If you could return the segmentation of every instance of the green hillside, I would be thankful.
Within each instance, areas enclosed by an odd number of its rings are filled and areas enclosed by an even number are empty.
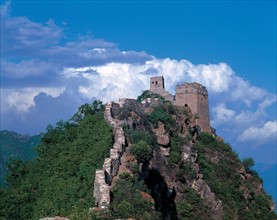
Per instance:
[[[271,198],[265,193],[262,187],[262,180],[252,168],[254,161],[250,158],[241,161],[231,147],[220,138],[214,135],[201,132],[192,125],[193,116],[187,107],[176,107],[162,99],[153,106],[148,106],[146,111],[141,103],[134,100],[128,101],[122,106],[114,104],[111,109],[113,119],[122,122],[126,122],[123,127],[126,138],[126,148],[122,155],[120,169],[111,179],[105,176],[105,182],[110,182],[110,191],[111,201],[106,208],[92,208],[97,205],[93,196],[94,189],[95,171],[102,168],[104,159],[108,157],[114,141],[113,131],[104,118],[104,107],[99,101],[81,106],[76,114],[70,120],[58,122],[54,127],[49,126],[37,149],[37,156],[31,161],[14,160],[8,165],[10,172],[7,177],[8,187],[0,190],[0,219],[37,219],[56,216],[66,217],[71,220],[120,219],[154,220],[211,219],[243,219],[247,220],[258,219],[276,219],[276,215],[273,210]]]
[[[92,196],[92,192],[95,170],[101,167],[105,158],[108,154],[109,150],[112,146],[112,130],[107,124],[104,119],[101,104],[97,107],[88,105],[84,105],[80,107],[79,112],[74,115],[74,119],[66,122],[61,121],[57,123],[55,127],[49,126],[46,133],[41,140],[41,144],[37,147],[37,156],[33,160],[24,162],[20,160],[14,160],[8,165],[10,172],[7,177],[9,187],[0,191],[0,218],[7,219],[38,219],[47,216],[54,216],[58,215],[67,216],[82,215],[83,212],[87,213],[89,207],[91,207],[94,203]]]
[[[5,130],[1,130],[3,131],[0,131],[0,153],[1,151],[0,165],[1,173],[0,186],[4,186],[4,177],[7,173],[7,167],[6,165],[10,159],[20,159],[26,161],[30,160],[34,158],[36,154],[35,152],[35,148],[40,142],[41,138],[44,134],[33,135],[35,136],[25,135],[21,135],[15,132]]]

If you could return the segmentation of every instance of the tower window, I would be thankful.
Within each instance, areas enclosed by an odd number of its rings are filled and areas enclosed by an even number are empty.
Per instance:
[[[152,81],[152,84],[154,84],[154,81]]]
[[[156,86],[158,82],[156,80]]]

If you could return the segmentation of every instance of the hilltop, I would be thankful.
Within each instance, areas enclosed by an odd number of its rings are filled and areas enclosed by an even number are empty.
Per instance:
[[[41,144],[37,148],[38,156],[33,160],[28,162],[16,161],[9,165],[10,172],[7,178],[9,185],[8,189],[1,189],[0,194],[1,201],[0,214],[4,219],[38,219],[49,216],[61,216],[73,219],[179,219],[276,219],[272,198],[265,193],[262,184],[262,180],[252,168],[255,162],[250,158],[240,160],[229,144],[215,134],[215,130],[209,127],[208,108],[208,95],[206,89],[199,84],[185,84],[180,87],[181,93],[177,91],[175,97],[165,91],[162,78],[158,78],[156,85],[162,85],[156,91],[152,89],[145,91],[136,99],[120,99],[118,103],[110,102],[104,105],[99,101],[82,105],[74,116],[69,121],[60,121],[53,127],[48,127],[46,133],[41,140]]]
[[[224,143],[223,139],[212,133],[202,132],[196,123],[197,119],[188,106],[176,106],[162,97],[150,91],[145,91],[137,100],[123,99],[118,103],[111,103],[106,106],[105,117],[114,130],[115,140],[113,148],[110,152],[110,157],[106,158],[102,170],[96,171],[96,178],[94,186],[94,195],[96,199],[96,204],[99,208],[93,211],[101,213],[105,210],[110,210],[113,216],[120,218],[132,217],[136,219],[156,219],[235,219],[239,218],[248,219],[273,219],[275,215],[273,203],[270,197],[266,195],[262,187],[262,181],[256,172],[252,169],[253,161],[250,157],[241,161],[228,143]],[[142,206],[138,194],[145,198],[144,211],[135,208]],[[126,190],[124,186],[127,181],[131,190]],[[138,188],[140,182],[144,183],[145,188]],[[158,217],[151,207],[160,213]]]

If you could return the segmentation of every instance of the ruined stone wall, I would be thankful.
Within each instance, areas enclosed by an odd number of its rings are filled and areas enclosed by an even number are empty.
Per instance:
[[[160,95],[172,103],[177,106],[188,106],[191,110],[194,115],[197,116],[196,122],[204,132],[211,132],[210,123],[209,107],[208,98],[208,92],[205,87],[198,83],[185,83],[181,85],[176,86],[176,94],[175,101],[171,94],[165,90],[164,85],[164,79],[162,76],[150,77],[150,91]]]
[[[208,93],[205,87],[200,84],[196,83],[185,83],[176,87],[176,99],[174,103],[175,105],[180,106],[188,106],[191,110],[193,114],[198,116],[196,120],[196,122],[200,127],[203,131],[210,132],[210,121],[209,110],[208,97]]]
[[[152,91],[154,93],[158,94],[164,98],[172,103],[173,103],[174,98],[173,97],[170,93],[165,90],[164,84],[164,80],[163,76],[158,76],[156,77],[151,77],[150,80],[150,91]]]
[[[109,207],[110,201],[110,194],[111,186],[115,177],[118,173],[121,163],[121,158],[125,151],[126,144],[126,140],[122,126],[122,125],[132,123],[125,119],[121,120],[118,118],[118,114],[125,108],[129,109],[129,111],[141,112],[144,113],[148,111],[152,107],[160,104],[161,103],[159,99],[149,98],[141,103],[136,102],[136,100],[132,99],[120,99],[119,103],[115,103],[111,102],[107,103],[105,108],[104,115],[105,119],[113,129],[114,139],[113,149],[110,149],[110,154],[108,158],[105,158],[103,166],[101,170],[96,170],[93,195],[96,201],[96,208],[105,209]]]
[[[105,159],[103,166],[101,170],[96,170],[93,195],[96,201],[96,207],[103,209],[108,208],[110,201],[110,186],[114,177],[117,175],[121,161],[121,157],[125,150],[125,137],[124,132],[119,122],[112,117],[112,109],[113,103],[109,102],[106,106],[104,113],[104,116],[107,122],[112,126],[114,135],[114,144],[112,149],[110,149],[110,156]]]

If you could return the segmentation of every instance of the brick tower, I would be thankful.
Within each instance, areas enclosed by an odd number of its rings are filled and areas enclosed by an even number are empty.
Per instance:
[[[155,77],[151,77],[150,80],[150,91],[151,91],[158,94],[163,93],[165,89],[164,88],[164,80],[163,76],[157,76]]]
[[[164,80],[163,76],[157,76],[155,77],[151,77],[150,80],[150,91],[154,93],[158,94],[163,97],[167,100],[171,102],[172,103],[174,102],[173,97],[170,93],[165,90],[164,81]]]
[[[211,132],[210,123],[209,107],[208,98],[208,92],[206,88],[200,84],[198,83],[185,83],[176,87],[176,96],[175,105],[180,106],[187,106],[189,107],[196,118],[196,122],[204,132]]]

